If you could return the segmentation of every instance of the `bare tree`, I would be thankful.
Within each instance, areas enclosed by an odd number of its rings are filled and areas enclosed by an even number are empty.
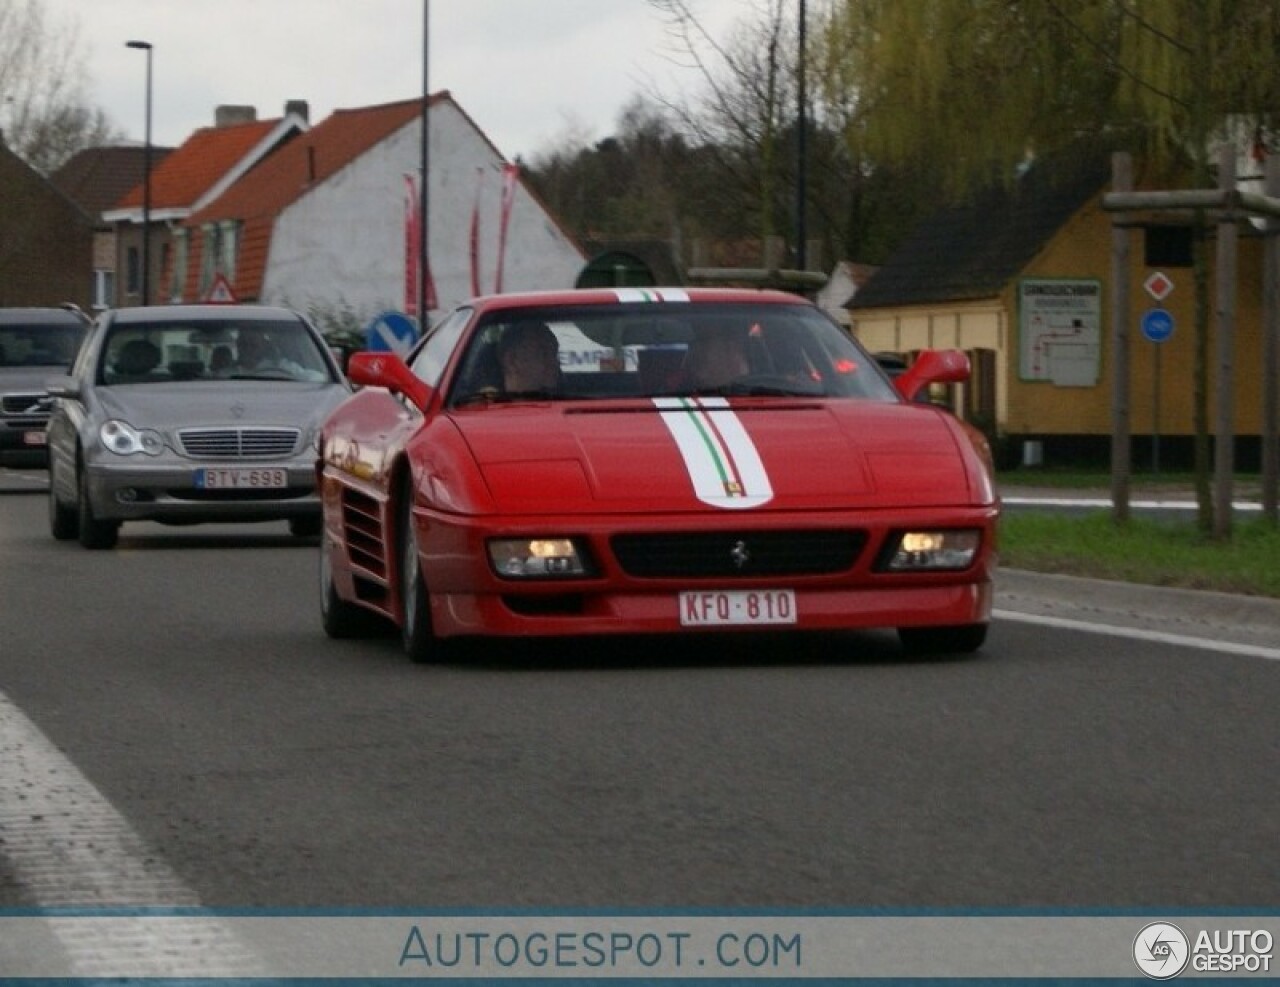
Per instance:
[[[75,22],[50,24],[42,0],[0,0],[0,121],[7,144],[37,170],[48,174],[79,149],[119,138],[119,133],[100,109],[89,107],[85,95],[84,54]]]
[[[756,216],[760,236],[771,236],[784,226],[779,210],[778,193],[785,135],[793,125],[795,109],[795,86],[798,45],[785,0],[759,0],[750,8],[751,16],[739,22],[727,37],[716,37],[699,17],[695,0],[649,0],[666,20],[670,54],[674,62],[697,73],[704,84],[694,97],[666,95],[651,85],[651,96],[667,108],[694,144],[713,149],[738,194],[755,199],[749,212]]]
[[[857,135],[863,127],[864,102],[860,89],[840,77],[848,64],[847,42],[834,30],[842,0],[752,0],[732,28],[718,34],[702,19],[697,0],[649,0],[666,20],[669,58],[676,67],[699,78],[702,85],[684,88],[684,95],[670,96],[650,81],[649,95],[663,104],[692,145],[713,156],[721,175],[714,191],[718,199],[734,198],[731,209],[737,217],[750,217],[758,235],[786,234],[793,241],[802,229],[796,211],[802,204],[809,218],[805,235],[820,240],[824,257],[855,257],[872,262],[885,254],[924,198],[913,192],[920,184],[921,167],[875,167]],[[812,84],[804,86],[804,144],[801,152],[801,67]]]

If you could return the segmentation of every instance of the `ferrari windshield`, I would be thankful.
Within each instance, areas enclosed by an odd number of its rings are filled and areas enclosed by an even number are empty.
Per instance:
[[[300,321],[280,318],[240,318],[225,320],[171,320],[123,323],[114,327],[101,348],[99,382],[109,385],[204,380],[328,381],[334,378],[315,338]]]
[[[820,312],[806,304],[669,304],[535,308],[497,312],[472,331],[449,393],[452,405],[527,400],[651,398],[699,395],[814,398],[837,397],[897,401],[896,393],[871,356]]]

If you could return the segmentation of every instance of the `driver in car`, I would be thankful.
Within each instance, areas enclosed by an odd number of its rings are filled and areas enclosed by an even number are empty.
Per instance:
[[[244,326],[239,329],[236,338],[236,359],[230,370],[230,376],[249,377],[257,375],[291,378],[295,380],[325,380],[324,372],[304,366],[282,353],[270,334],[259,326]]]
[[[559,344],[553,331],[544,323],[520,323],[507,328],[499,339],[497,354],[502,374],[504,391],[509,394],[546,393],[558,390],[560,383]]]

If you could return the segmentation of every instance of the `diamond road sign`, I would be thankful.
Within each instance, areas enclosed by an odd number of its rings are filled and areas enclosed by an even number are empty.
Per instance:
[[[1174,288],[1174,282],[1162,272],[1157,271],[1151,274],[1144,282],[1144,287],[1150,296],[1158,302],[1162,301],[1170,295]]]

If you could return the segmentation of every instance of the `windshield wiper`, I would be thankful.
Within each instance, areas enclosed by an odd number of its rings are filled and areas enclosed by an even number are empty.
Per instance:
[[[546,401],[556,399],[563,396],[558,392],[548,389],[532,389],[528,390],[503,392],[493,395],[492,403],[506,403],[530,401]]]
[[[223,379],[240,380],[267,380],[278,381],[282,380],[295,381],[296,377],[288,371],[275,369],[250,372],[242,372],[234,373]]]

